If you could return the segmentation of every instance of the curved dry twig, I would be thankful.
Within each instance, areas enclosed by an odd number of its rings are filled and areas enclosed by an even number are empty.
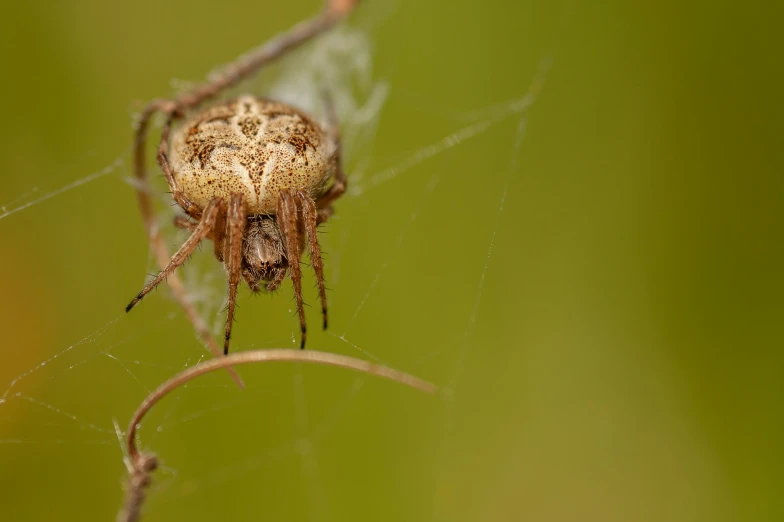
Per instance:
[[[134,414],[128,428],[126,439],[128,459],[126,463],[130,477],[127,486],[125,503],[117,518],[118,522],[133,522],[139,519],[146,488],[151,484],[151,472],[157,468],[158,464],[156,457],[139,451],[136,444],[136,435],[139,424],[150,409],[173,390],[200,376],[213,371],[244,364],[279,361],[310,363],[341,367],[388,379],[429,394],[435,393],[438,388],[433,384],[406,373],[371,362],[333,353],[292,349],[264,349],[241,352],[202,362],[185,370],[162,384],[145,399]]]

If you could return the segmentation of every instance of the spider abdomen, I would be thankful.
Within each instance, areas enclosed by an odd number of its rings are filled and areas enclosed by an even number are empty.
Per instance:
[[[174,132],[171,138],[169,160],[173,178],[177,186],[192,203],[203,209],[214,197],[219,196],[228,201],[232,193],[243,193],[247,214],[274,214],[281,189],[305,190],[313,199],[322,194],[333,170],[331,160],[335,147],[321,127],[302,112],[283,103],[244,96],[234,100],[217,104],[189,116]]]

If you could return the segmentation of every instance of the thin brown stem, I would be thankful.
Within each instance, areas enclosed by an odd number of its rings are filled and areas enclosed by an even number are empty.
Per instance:
[[[185,370],[161,385],[143,401],[133,416],[129,425],[126,439],[128,455],[132,463],[136,463],[142,456],[136,445],[136,432],[143,418],[151,408],[173,390],[198,377],[216,370],[232,366],[273,361],[311,363],[345,368],[391,380],[429,394],[435,393],[438,388],[433,384],[406,373],[371,362],[347,356],[325,352],[284,349],[264,349],[239,352],[219,358],[207,360]]]
[[[256,72],[263,66],[329,29],[346,16],[354,9],[359,0],[329,0],[321,13],[296,25],[284,33],[242,55],[213,75],[207,83],[201,85],[190,91],[179,96],[176,101],[178,108],[187,110],[215,96],[225,89],[233,86],[243,79]]]
[[[126,494],[123,506],[116,519],[119,522],[137,522],[141,517],[141,509],[146,496],[146,490],[152,482],[151,473],[159,466],[156,457],[149,455],[140,455],[133,463],[129,465],[129,478],[126,484]]]
[[[146,490],[151,484],[151,474],[158,466],[157,458],[150,454],[140,452],[136,445],[136,432],[142,420],[152,407],[175,389],[204,374],[231,366],[275,361],[309,363],[341,367],[387,379],[429,394],[434,393],[439,389],[433,384],[406,373],[367,361],[347,356],[325,352],[284,349],[266,349],[241,352],[206,361],[189,368],[162,384],[143,401],[133,416],[126,437],[128,458],[127,462],[129,477],[124,505],[117,517],[117,522],[135,522],[139,520]]]

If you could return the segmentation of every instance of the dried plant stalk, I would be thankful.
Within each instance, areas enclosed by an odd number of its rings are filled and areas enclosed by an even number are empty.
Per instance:
[[[282,361],[309,363],[342,367],[391,380],[429,394],[438,390],[435,385],[406,373],[367,361],[347,356],[325,352],[290,349],[265,349],[242,352],[203,362],[189,368],[165,382],[147,397],[143,401],[135,413],[128,428],[126,441],[128,458],[127,465],[130,477],[128,481],[124,506],[117,518],[118,522],[133,522],[139,520],[146,488],[151,484],[151,472],[155,470],[158,464],[155,456],[140,452],[136,445],[136,432],[143,418],[152,407],[172,391],[197,377],[213,371],[239,365],[265,362]]]

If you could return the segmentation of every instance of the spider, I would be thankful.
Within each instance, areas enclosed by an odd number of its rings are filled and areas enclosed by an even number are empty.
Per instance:
[[[175,201],[187,215],[175,217],[175,225],[192,233],[171,258],[158,232],[148,191],[140,189],[137,194],[147,232],[161,270],[125,308],[129,311],[163,280],[167,280],[196,330],[214,352],[219,352],[204,322],[196,312],[181,282],[174,272],[204,239],[213,240],[215,257],[226,267],[229,288],[223,354],[228,354],[234,316],[237,290],[242,277],[252,291],[275,291],[289,272],[293,284],[301,333],[300,349],[306,346],[306,324],[302,298],[300,258],[306,241],[317,281],[322,310],[323,328],[327,328],[327,304],[321,252],[317,236],[317,227],[331,216],[333,202],[345,192],[347,181],[342,168],[340,139],[334,112],[330,111],[326,130],[301,111],[289,105],[248,95],[197,110],[200,105],[255,72],[261,67],[330,28],[352,11],[359,0],[328,0],[322,12],[229,64],[210,81],[171,100],[154,100],[142,112],[135,135],[135,176],[146,185],[144,158],[147,131],[151,117],[158,111],[167,117],[161,133],[157,158]]]

